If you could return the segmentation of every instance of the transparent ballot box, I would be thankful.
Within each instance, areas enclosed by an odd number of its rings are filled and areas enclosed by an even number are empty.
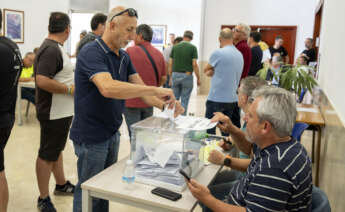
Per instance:
[[[186,129],[184,128],[179,128],[176,123],[168,119],[157,117],[150,117],[131,126],[132,137],[131,149],[132,147],[132,157],[135,167],[135,178],[137,182],[158,186],[177,191],[182,191],[186,186],[184,178],[179,172],[179,169],[183,169],[189,176],[194,177],[201,171],[204,165],[203,151],[200,151],[204,144],[199,135],[205,132]]]

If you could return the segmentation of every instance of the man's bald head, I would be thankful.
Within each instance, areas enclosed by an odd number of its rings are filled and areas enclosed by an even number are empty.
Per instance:
[[[116,23],[119,23],[120,19],[121,21],[122,16],[128,16],[128,13],[120,14],[122,15],[114,17],[114,15],[115,15],[127,9],[128,8],[126,8],[122,6],[118,6],[114,8],[110,11],[110,12],[107,18],[107,22],[111,22],[112,21]]]
[[[219,35],[220,48],[222,48],[228,45],[233,45],[233,34],[231,29],[229,28],[226,28],[222,29]]]
[[[232,30],[229,28],[225,28],[221,30],[219,37],[222,39],[228,40],[232,39]]]
[[[122,6],[119,6],[112,9],[107,17],[106,28],[103,34],[102,39],[107,43],[110,48],[115,50],[115,53],[118,49],[123,48],[127,45],[129,41],[135,39],[135,32],[137,24],[137,14],[135,10],[131,8],[126,8]]]

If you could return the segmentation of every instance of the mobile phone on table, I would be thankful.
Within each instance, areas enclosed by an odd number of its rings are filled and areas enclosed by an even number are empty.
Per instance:
[[[182,170],[184,169],[179,169],[179,173],[183,176],[186,178],[184,179],[187,179],[188,183],[190,181],[190,177],[187,175],[185,171]]]
[[[150,192],[161,197],[174,201],[176,201],[182,197],[182,195],[180,194],[167,189],[159,187],[158,187],[154,189]]]

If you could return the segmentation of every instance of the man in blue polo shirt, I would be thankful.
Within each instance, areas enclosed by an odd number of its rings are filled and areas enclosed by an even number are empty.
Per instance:
[[[229,117],[236,126],[240,128],[240,120],[233,118],[234,111],[237,106],[238,98],[236,91],[239,86],[239,83],[244,63],[242,54],[236,48],[233,44],[232,32],[229,28],[225,28],[220,32],[219,36],[220,48],[214,51],[211,56],[208,63],[205,68],[204,71],[206,75],[212,77],[211,82],[211,86],[207,100],[206,105],[206,112],[205,117],[211,119],[215,112],[221,112]],[[215,134],[216,132],[216,128],[212,128],[207,131],[208,133]],[[222,132],[222,135],[227,136],[230,134]]]
[[[247,170],[246,175],[239,179],[239,181],[222,193],[216,193],[192,179],[188,184],[188,186],[194,196],[205,206],[204,211],[232,211],[236,212],[253,211],[311,211],[312,176],[311,161],[305,149],[301,144],[290,137],[296,118],[296,104],[295,97],[290,93],[284,89],[265,86],[254,91],[251,104],[245,116],[245,120],[247,124],[246,131],[247,142],[253,143],[249,147],[252,152],[252,159],[240,159],[229,156],[223,159],[221,163],[234,169],[243,170]],[[217,121],[221,123],[219,127],[226,131],[230,131],[224,126],[230,126],[229,119],[220,116]],[[241,151],[248,152],[247,148]]]
[[[165,104],[170,104],[175,102],[175,98],[171,89],[161,88],[150,86],[145,86],[143,82],[135,70],[127,53],[122,49],[134,38],[137,24],[137,13],[133,8],[116,7],[110,13],[107,19],[105,32],[102,37],[85,45],[78,55],[75,74],[75,115],[70,133],[70,137],[74,144],[76,154],[78,158],[77,164],[78,170],[78,182],[74,193],[73,212],[81,212],[81,191],[80,184],[97,174],[117,161],[119,146],[119,134],[118,130],[122,123],[122,114],[124,110],[125,103],[125,99],[140,97],[146,104],[163,109]],[[93,199],[93,211],[108,211],[108,201],[97,199]],[[185,112],[179,103],[177,104],[176,115]],[[164,98],[168,101],[160,100]]]

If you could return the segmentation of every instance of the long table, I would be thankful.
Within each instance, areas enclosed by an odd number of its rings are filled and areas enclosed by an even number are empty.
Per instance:
[[[122,182],[121,178],[123,173],[123,171],[127,158],[126,158],[109,167],[97,175],[88,180],[81,185],[82,189],[82,212],[92,212],[92,197],[95,197],[120,203],[152,211],[160,212],[162,211],[167,212],[180,211],[184,212],[193,211],[197,203],[197,201],[192,195],[187,187],[182,193],[182,198],[175,202],[152,194],[151,190],[156,187],[153,186],[139,183],[134,183],[132,189],[128,189],[126,184]],[[195,179],[204,185],[208,185],[212,181],[214,177],[220,170],[222,166],[213,165],[209,165],[204,167],[200,174]]]
[[[302,122],[314,127],[315,127],[318,133],[316,147],[316,160],[315,185],[319,187],[319,175],[320,159],[321,143],[322,129],[325,125],[325,122],[321,114],[318,106],[317,105],[309,104],[299,104],[301,105],[297,105],[297,113],[296,122]],[[313,132],[312,153],[312,158],[314,158],[314,132]]]

